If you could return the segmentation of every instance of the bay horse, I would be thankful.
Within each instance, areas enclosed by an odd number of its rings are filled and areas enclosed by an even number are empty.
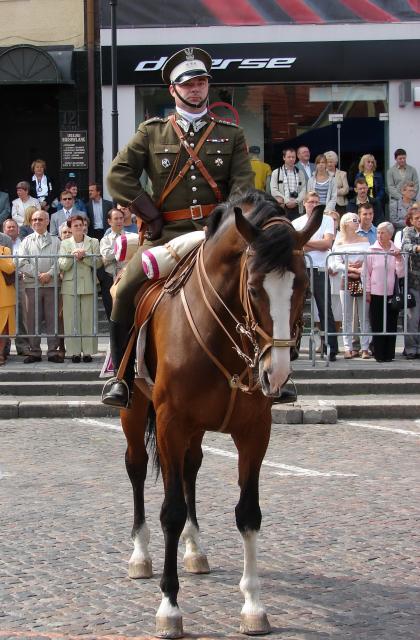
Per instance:
[[[126,468],[133,487],[134,517],[132,535],[134,550],[129,562],[129,577],[134,578],[152,577],[152,564],[148,549],[149,533],[145,518],[144,489],[148,458],[145,443],[146,422],[155,437],[156,450],[164,484],[164,497],[160,517],[165,543],[164,568],[160,583],[162,598],[156,616],[156,635],[165,638],[183,637],[182,615],[177,602],[178,591],[177,552],[181,535],[186,547],[183,565],[191,573],[207,573],[209,568],[206,556],[201,549],[195,503],[195,485],[202,458],[201,444],[205,431],[223,432],[231,435],[238,452],[240,497],[235,509],[237,527],[243,539],[244,569],[240,585],[245,600],[241,614],[240,632],[252,635],[269,633],[270,628],[265,609],[260,600],[256,558],[256,542],[261,523],[259,500],[259,472],[270,438],[272,402],[288,379],[290,372],[290,350],[294,347],[308,283],[302,248],[321,224],[323,207],[317,207],[302,232],[296,231],[275,202],[254,191],[236,203],[218,205],[209,223],[205,239],[189,269],[188,278],[182,276],[176,295],[167,288],[149,321],[145,361],[154,383],[151,393],[144,393],[135,385],[131,406],[121,411],[122,426],[127,440]]]

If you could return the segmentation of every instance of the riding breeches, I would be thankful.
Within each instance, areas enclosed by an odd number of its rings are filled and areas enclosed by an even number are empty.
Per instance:
[[[132,257],[125,268],[123,275],[117,286],[116,297],[113,304],[111,319],[115,322],[120,323],[125,323],[131,327],[134,320],[135,304],[135,297],[141,285],[147,281],[147,277],[144,272],[142,264],[142,255],[145,250],[155,247],[163,245],[176,237],[193,231],[202,230],[208,219],[194,221],[190,219],[167,223],[164,225],[161,237],[152,242],[146,241],[138,249]]]

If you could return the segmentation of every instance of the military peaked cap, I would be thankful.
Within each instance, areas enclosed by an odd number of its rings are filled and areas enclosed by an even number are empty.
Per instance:
[[[177,52],[168,59],[162,69],[162,75],[163,81],[167,84],[181,84],[193,78],[204,76],[211,78],[210,72],[212,64],[212,58],[207,52],[199,48],[193,47],[189,47],[181,50]]]

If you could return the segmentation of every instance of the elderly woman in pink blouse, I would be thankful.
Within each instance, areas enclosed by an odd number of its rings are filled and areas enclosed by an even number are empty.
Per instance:
[[[366,291],[366,299],[370,304],[370,317],[372,332],[376,333],[384,331],[395,333],[397,328],[398,311],[393,311],[387,303],[386,329],[384,329],[383,316],[384,294],[386,294],[385,302],[393,295],[395,282],[395,278],[404,277],[404,262],[399,250],[391,240],[394,232],[394,226],[389,222],[383,222],[377,226],[377,240],[370,248],[370,252],[367,257],[365,285]],[[374,358],[379,362],[391,362],[395,357],[396,336],[381,336],[375,335],[373,341]]]

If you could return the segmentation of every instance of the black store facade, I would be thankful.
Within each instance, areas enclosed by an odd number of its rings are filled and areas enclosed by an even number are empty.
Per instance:
[[[274,167],[279,166],[282,149],[286,146],[309,145],[312,157],[329,149],[340,152],[341,168],[351,172],[357,170],[356,164],[363,153],[374,153],[381,171],[392,163],[388,147],[388,119],[401,115],[389,113],[388,86],[390,80],[404,81],[419,77],[420,40],[390,40],[265,43],[195,44],[209,51],[213,58],[212,83],[210,98],[211,110],[218,116],[238,122],[244,128],[249,145],[258,144],[264,152],[264,159]],[[162,82],[160,73],[165,60],[177,50],[188,44],[118,46],[118,86],[134,90],[135,109],[126,113],[124,101],[119,100],[119,120],[131,118],[133,133],[139,122],[149,117],[166,115],[173,107],[172,100]],[[111,46],[101,46],[103,96],[111,91]],[[104,146],[111,144],[105,131]],[[126,142],[120,139],[120,147]]]
[[[1,92],[0,109],[1,136],[0,155],[0,185],[2,189],[8,191],[11,199],[16,197],[15,187],[18,180],[26,180],[32,176],[30,165],[34,159],[41,158],[47,162],[47,172],[53,183],[55,195],[59,195],[60,190],[68,179],[68,173],[75,173],[83,193],[87,184],[87,142],[86,138],[88,98],[87,93],[87,55],[85,51],[76,51],[70,46],[47,48],[24,45],[19,45],[8,48],[0,48],[0,88]],[[73,147],[74,153],[70,152],[69,132],[75,134]]]

